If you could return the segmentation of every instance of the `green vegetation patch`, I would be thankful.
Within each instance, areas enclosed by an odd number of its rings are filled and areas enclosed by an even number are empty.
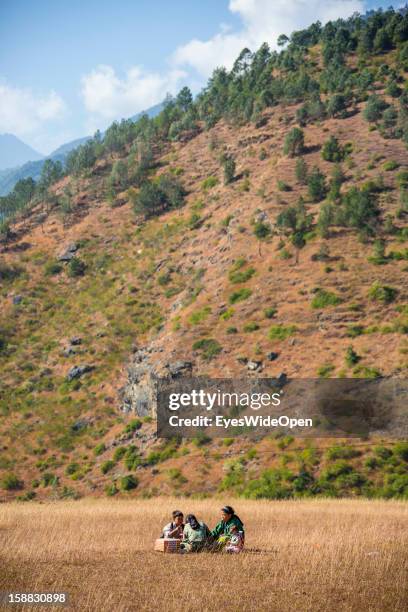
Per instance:
[[[216,357],[222,350],[221,346],[217,340],[210,338],[203,338],[197,341],[192,345],[193,350],[200,351],[201,355],[204,360],[209,361]]]
[[[252,294],[252,290],[248,288],[241,288],[234,292],[230,295],[229,300],[230,304],[234,304],[245,300],[249,298]]]
[[[230,282],[236,284],[245,282],[250,279],[252,278],[252,277],[256,272],[255,268],[251,267],[244,270],[231,270],[229,273],[229,278]]]
[[[331,306],[335,306],[341,303],[342,299],[334,293],[329,291],[324,290],[319,288],[316,291],[311,303],[311,307],[315,309],[322,309]]]
[[[248,322],[248,323],[244,325],[243,330],[245,332],[253,332],[257,330],[259,330],[260,326],[259,325],[257,322]]]
[[[206,191],[214,187],[218,184],[218,178],[214,176],[210,176],[208,177],[202,181],[201,185],[202,191]]]
[[[188,321],[193,325],[197,325],[203,322],[208,316],[211,312],[211,308],[208,304],[202,308],[194,312],[189,316]]]
[[[371,287],[369,291],[369,296],[371,300],[388,304],[394,301],[398,294],[398,290],[392,287],[386,285],[382,285],[379,281],[375,281]]]
[[[269,328],[268,336],[270,340],[284,340],[293,335],[297,331],[297,327],[294,325],[274,325]]]

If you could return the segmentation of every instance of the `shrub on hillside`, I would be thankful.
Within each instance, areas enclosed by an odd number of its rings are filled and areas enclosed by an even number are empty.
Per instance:
[[[262,221],[257,221],[254,225],[254,234],[258,240],[264,240],[270,236],[272,232],[271,227],[269,224]]]
[[[344,459],[349,459],[354,458],[361,455],[361,452],[357,449],[350,446],[342,446],[336,445],[331,447],[326,451],[326,455],[327,459],[331,460]]]
[[[12,281],[21,276],[24,270],[20,266],[14,265],[10,265],[0,262],[0,281]]]
[[[309,175],[307,183],[308,187],[308,192],[309,196],[313,202],[319,202],[324,199],[327,191],[327,188],[324,174],[321,171],[318,167],[314,167]]]
[[[308,170],[307,165],[303,157],[299,157],[296,161],[295,169],[295,173],[296,179],[300,184],[305,185],[307,184]]]
[[[268,336],[270,340],[284,340],[291,336],[297,331],[297,327],[294,325],[274,325],[269,328]]]
[[[348,98],[344,94],[334,93],[330,98],[327,104],[327,112],[330,117],[338,117],[342,118],[346,116],[347,109],[349,102]]]
[[[340,145],[338,139],[334,136],[332,136],[324,143],[321,154],[323,159],[330,162],[339,162],[343,160],[345,155],[345,149]]]
[[[400,188],[408,188],[408,170],[403,170],[399,172],[398,173],[396,177],[397,182]]]
[[[201,186],[202,190],[205,191],[214,187],[218,184],[218,178],[214,176],[210,176],[208,177],[202,181]]]
[[[292,190],[292,189],[289,184],[282,180],[278,180],[277,183],[278,190],[284,192],[288,192]]]
[[[59,274],[63,269],[63,265],[60,263],[56,261],[52,261],[47,263],[44,269],[44,272],[46,276],[53,276]]]
[[[120,489],[123,491],[129,491],[135,489],[138,485],[138,479],[134,476],[130,474],[125,476],[120,479]]]
[[[259,330],[260,327],[258,323],[254,322],[249,322],[245,324],[243,328],[243,331],[248,333],[249,332],[253,332]]]
[[[224,172],[224,184],[227,185],[231,183],[234,179],[236,166],[235,162],[232,156],[228,155],[224,155],[221,159],[222,164]]]
[[[84,275],[86,270],[86,264],[80,259],[74,256],[68,264],[67,268],[67,272],[68,276],[73,277],[71,278],[79,277]]]
[[[335,306],[341,303],[341,298],[334,293],[329,291],[324,290],[319,288],[316,291],[311,303],[312,308],[316,309],[320,309],[325,308],[329,306]]]
[[[289,470],[283,469],[276,469],[270,468],[263,471],[258,479],[256,479],[249,481],[243,490],[242,495],[244,498],[251,499],[289,499],[293,494],[290,482],[293,478],[293,474]]]
[[[382,98],[376,94],[372,94],[368,99],[363,113],[365,119],[369,122],[378,122],[382,117],[384,111],[388,106],[387,102]]]
[[[119,491],[115,482],[114,482],[107,485],[106,485],[105,489],[104,489],[107,496],[110,497],[116,495]]]
[[[124,464],[128,470],[135,470],[142,463],[142,459],[136,446],[132,444],[126,448],[124,455]]]
[[[2,488],[9,491],[18,490],[22,489],[24,484],[22,480],[21,480],[13,473],[7,473],[3,478],[0,483]]]
[[[394,160],[390,160],[386,162],[385,162],[383,166],[383,169],[386,171],[392,171],[398,168],[399,167],[399,163]]]
[[[356,352],[353,348],[352,346],[349,346],[346,351],[345,360],[347,367],[351,367],[355,365],[359,362],[361,358]]]
[[[255,268],[251,267],[248,268],[244,270],[236,270],[232,269],[229,273],[229,279],[231,283],[236,284],[244,282],[252,278],[252,277],[256,272]]]
[[[375,281],[371,287],[369,291],[369,296],[373,301],[377,301],[382,302],[386,304],[393,302],[398,294],[398,290],[392,287],[386,285],[382,285],[379,281]]]
[[[271,319],[277,314],[277,309],[273,307],[269,307],[265,309],[264,314],[266,318]]]
[[[197,310],[190,315],[188,321],[193,325],[197,325],[204,321],[208,316],[211,312],[211,308],[208,304],[202,308],[198,310]]]
[[[132,197],[135,211],[137,213],[143,214],[146,219],[155,216],[159,215],[167,211],[181,207],[184,203],[185,191],[182,185],[174,175],[170,174],[165,174],[153,180],[148,180],[143,183],[138,193]]]
[[[210,338],[203,338],[193,343],[192,349],[201,353],[201,357],[206,361],[209,361],[216,357],[222,350],[221,346],[217,340]]]
[[[142,421],[138,418],[134,418],[136,419],[133,419],[125,426],[124,431],[126,433],[132,433],[140,429],[142,425]]]
[[[126,453],[127,449],[125,449],[127,448],[122,446],[115,449],[113,456],[113,459],[116,463],[116,461],[120,461]]]
[[[101,470],[102,474],[106,474],[110,471],[115,467],[115,462],[112,460],[107,460],[101,464]]]
[[[393,454],[404,461],[408,462],[408,442],[406,441],[403,441],[396,443],[393,449]]]
[[[104,453],[106,449],[106,447],[104,443],[102,442],[95,446],[93,452],[95,456],[98,456]]]
[[[355,187],[351,188],[347,193],[342,196],[341,204],[341,208],[338,214],[338,219],[341,225],[343,222],[346,226],[356,228],[362,235],[371,235],[375,233],[380,212],[376,195],[377,183],[370,183],[359,189]]]
[[[294,157],[301,154],[304,150],[304,133],[302,129],[295,127],[286,135],[284,143],[284,154],[289,156]]]
[[[230,295],[229,300],[230,304],[234,304],[238,302],[243,301],[249,298],[252,294],[252,290],[248,288],[241,288],[234,292]]]

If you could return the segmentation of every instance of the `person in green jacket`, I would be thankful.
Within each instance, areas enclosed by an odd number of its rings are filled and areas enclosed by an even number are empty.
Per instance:
[[[204,549],[208,545],[211,540],[211,534],[206,524],[198,521],[194,515],[190,514],[186,518],[186,522],[183,533],[183,540],[181,544],[181,548],[182,552],[198,552]]]
[[[242,535],[242,539],[244,539],[244,526],[240,518],[235,513],[234,509],[230,506],[224,506],[221,510],[221,520],[210,533],[214,541],[215,547],[217,549],[223,548],[229,541],[231,534],[231,529],[232,525],[235,525],[237,529]]]

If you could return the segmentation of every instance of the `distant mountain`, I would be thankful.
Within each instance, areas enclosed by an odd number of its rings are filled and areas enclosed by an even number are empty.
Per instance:
[[[73,140],[60,146],[49,155],[46,158],[37,153],[37,157],[28,157],[25,161],[16,164],[5,166],[6,170],[2,170],[2,166],[0,162],[0,196],[7,195],[14,187],[18,180],[31,177],[35,180],[39,178],[43,164],[46,159],[58,160],[64,162],[69,152],[89,140],[92,136],[88,136]],[[154,117],[159,114],[163,107],[163,102],[156,105],[129,118],[134,121],[140,118],[144,113],[150,117]],[[13,135],[5,135],[6,136],[17,139]],[[0,136],[0,148],[1,146],[1,139],[4,136]]]
[[[0,135],[0,170],[9,169],[23,164],[29,161],[34,161],[42,159],[44,156],[12,134],[6,133]]]
[[[52,159],[58,159],[62,156],[64,157],[72,150],[81,145],[86,143],[92,136],[85,137],[79,138],[64,144],[59,147],[55,150],[48,156]],[[137,121],[143,114],[147,114],[149,117],[153,117],[159,114],[163,107],[163,103],[160,103],[152,107],[135,115],[129,118],[133,121]],[[101,132],[102,136],[104,135],[104,132]]]
[[[85,136],[87,137],[82,137],[71,141],[62,145],[52,152],[48,157],[53,159],[57,158],[61,156],[65,157],[69,152],[88,141],[92,136]]]
[[[11,192],[18,181],[25,178],[32,177],[35,181],[40,177],[43,164],[46,159],[41,159],[36,161],[30,161],[20,166],[6,170],[0,172],[0,196],[4,196]],[[61,156],[61,161],[64,161],[64,156]],[[53,160],[55,161],[59,158],[57,157]]]
[[[135,115],[130,117],[131,120],[134,121],[138,120],[142,115],[146,114],[151,118],[156,116],[162,111],[164,106],[164,102],[162,102],[158,104],[153,106],[146,110],[140,112]]]

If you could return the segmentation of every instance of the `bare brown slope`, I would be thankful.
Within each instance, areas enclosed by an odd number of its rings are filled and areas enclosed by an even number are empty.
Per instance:
[[[90,178],[77,180],[74,213],[63,218],[54,212],[38,225],[38,213],[15,228],[18,236],[1,254],[7,264],[22,264],[26,275],[2,288],[1,326],[9,332],[11,349],[2,359],[2,417],[3,470],[24,473],[26,483],[48,469],[72,486],[71,478],[65,472],[68,462],[80,463],[80,490],[101,490],[111,476],[101,476],[100,464],[113,453],[95,458],[91,449],[102,441],[107,445],[122,432],[126,417],[120,415],[118,391],[123,386],[132,345],[150,347],[152,361],[167,363],[177,358],[193,359],[196,373],[229,376],[247,373],[246,358],[262,362],[263,376],[281,373],[306,377],[328,372],[332,376],[353,374],[345,365],[345,351],[352,342],[363,367],[389,375],[405,375],[407,367],[407,340],[393,326],[402,315],[395,309],[406,304],[406,262],[393,260],[383,267],[367,262],[372,245],[362,244],[352,230],[336,228],[327,242],[331,258],[325,263],[310,260],[325,241],[314,236],[302,251],[297,266],[294,257],[282,260],[281,236],[276,235],[261,246],[253,233],[253,220],[261,216],[274,225],[278,214],[307,192],[294,179],[295,160],[282,156],[283,139],[294,122],[295,108],[277,108],[267,115],[267,124],[258,130],[251,125],[239,128],[221,124],[183,144],[174,144],[161,160],[164,169],[176,171],[189,193],[185,208],[141,224],[127,203],[113,209],[104,200],[103,180],[112,162],[101,161]],[[383,172],[384,161],[395,160],[401,169],[407,168],[407,152],[400,140],[384,140],[377,131],[369,131],[359,112],[346,120],[332,120],[305,128],[307,151],[304,157],[310,169],[316,163],[328,176],[333,165],[322,160],[319,148],[331,133],[354,147],[346,168],[347,180],[344,190],[382,174],[389,189],[380,196],[383,214],[394,214],[398,206],[395,172]],[[89,265],[85,277],[44,276],[45,266],[71,242],[80,242],[79,255]],[[204,473],[210,491],[216,487],[221,475],[215,467],[208,479],[205,456],[199,451],[192,489],[201,490]],[[369,289],[375,280],[398,289],[397,301],[387,306],[369,299]],[[237,180],[224,187],[218,158],[224,149],[232,153],[237,161]],[[320,310],[310,308],[316,287],[334,292],[343,299],[339,305]],[[256,271],[243,285],[230,283],[228,272],[239,257]],[[222,351],[210,362],[191,347],[199,338],[213,338],[220,344]],[[67,384],[65,378],[71,366],[86,362],[96,367],[76,388]],[[139,474],[144,487],[159,487],[170,478],[147,470]],[[268,339],[271,325],[297,328],[284,340]],[[60,356],[70,336],[81,335],[83,344],[69,357]],[[230,305],[230,294],[244,286],[253,292],[246,300]],[[137,439],[144,453],[155,443],[149,425],[144,426],[145,441]],[[350,340],[348,326],[359,325],[370,332]],[[405,245],[387,235],[387,250],[401,250]],[[279,179],[289,184],[293,190],[281,193],[276,186]],[[166,470],[181,461],[188,471],[188,458],[165,462]],[[210,176],[216,177],[219,184],[207,189],[202,184]],[[71,428],[82,419],[87,424],[78,435]],[[271,362],[266,357],[270,351],[279,352],[278,360]],[[277,308],[272,320],[265,316],[266,308]],[[23,304],[16,306],[11,297],[22,294]],[[309,211],[317,214],[320,205],[307,203]],[[257,469],[270,464],[269,458],[257,462]],[[256,324],[254,331],[243,331],[248,322]],[[286,239],[286,251],[293,255],[293,249]],[[232,307],[230,319],[220,316]],[[158,277],[168,274],[167,285]],[[238,333],[227,333],[234,326]]]

